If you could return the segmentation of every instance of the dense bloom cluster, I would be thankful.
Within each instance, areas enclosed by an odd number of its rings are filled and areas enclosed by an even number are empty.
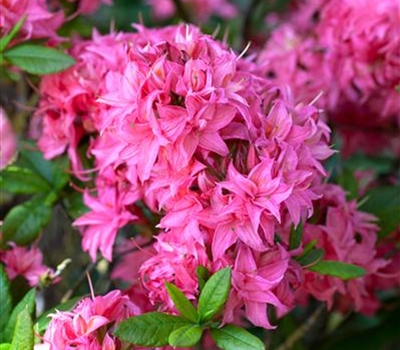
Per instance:
[[[42,282],[54,275],[54,271],[43,264],[43,257],[41,252],[38,247],[32,246],[31,248],[19,246],[13,243],[10,244],[10,249],[4,250],[0,250],[0,261],[4,264],[6,273],[11,280],[19,276],[23,276],[28,282],[31,287],[37,286]]]
[[[390,261],[379,257],[376,248],[378,227],[375,223],[376,218],[369,214],[357,210],[357,203],[353,201],[346,201],[346,193],[338,185],[325,185],[323,189],[324,195],[316,205],[317,216],[315,224],[305,224],[303,233],[304,238],[302,243],[307,244],[316,239],[317,248],[323,248],[325,253],[324,259],[343,262],[363,267],[366,271],[366,276],[352,280],[346,281],[336,277],[324,276],[311,271],[305,270],[304,275],[304,283],[302,287],[304,291],[319,300],[326,301],[329,308],[334,305],[343,311],[347,311],[350,308],[368,314],[374,313],[380,304],[375,293],[377,287],[370,283],[371,278],[380,274]]]
[[[25,19],[22,27],[19,33],[19,40],[24,40],[42,38],[57,38],[56,30],[64,23],[64,13],[61,11],[54,13],[50,12],[47,5],[46,0],[1,0],[0,5],[0,35],[2,37],[10,31],[21,18],[25,16]]]
[[[77,176],[81,175],[76,149],[81,137],[86,134],[92,135],[89,153],[95,158],[96,182],[96,196],[85,193],[85,202],[91,210],[74,223],[84,229],[83,247],[95,259],[97,249],[108,259],[112,259],[112,248],[118,229],[126,224],[140,221],[142,215],[136,201],[141,200],[153,213],[162,213],[156,245],[156,254],[141,266],[140,275],[151,302],[168,309],[173,308],[164,288],[164,281],[172,281],[193,300],[197,295],[196,267],[201,265],[213,272],[227,265],[233,266],[233,297],[226,318],[231,319],[244,304],[247,317],[256,325],[271,328],[265,310],[267,304],[275,305],[283,315],[287,309],[272,291],[282,279],[288,266],[289,256],[285,249],[274,242],[275,228],[286,211],[288,220],[296,225],[312,214],[312,201],[318,198],[315,188],[325,173],[320,162],[332,153],[328,146],[329,129],[319,118],[317,110],[310,106],[295,106],[289,92],[274,87],[266,80],[251,73],[251,65],[193,26],[180,26],[153,31],[139,26],[139,33],[126,37],[115,35],[100,37],[96,35],[91,42],[77,43],[70,53],[78,55],[78,64],[65,72],[44,79],[41,87],[44,92],[38,114],[43,120],[43,133],[38,143],[47,157],[57,156],[67,148]],[[98,63],[99,54],[106,43],[108,54]],[[256,297],[251,288],[262,288],[264,297]],[[254,285],[244,283],[249,273],[253,275]],[[254,276],[252,265],[260,267]],[[60,144],[58,148],[53,146],[54,140]]]
[[[51,321],[43,337],[43,345],[39,349],[63,350],[70,349],[89,350],[116,350],[121,348],[119,342],[112,333],[112,327],[124,319],[140,313],[142,311],[126,296],[121,294],[121,291],[112,291],[105,295],[92,298],[86,298],[80,301],[78,305],[71,311],[67,312],[57,312],[51,315]]]
[[[382,1],[370,0],[366,2],[352,1],[342,1],[338,4],[332,0],[298,2],[289,20],[276,29],[260,54],[258,61],[263,74],[276,82],[290,85],[298,101],[310,102],[317,98],[317,106],[324,109],[345,140],[345,153],[350,153],[360,148],[374,152],[389,144],[399,149],[397,142],[393,137],[399,129],[400,121],[399,88],[400,80],[400,34],[398,30],[400,23],[400,6],[398,2],[390,0]]]
[[[213,14],[224,18],[233,18],[237,14],[237,10],[235,6],[227,0],[183,0],[182,5],[186,10],[200,22],[206,22]],[[147,0],[147,3],[151,6],[154,16],[159,19],[168,19],[174,16],[178,12],[174,0]]]

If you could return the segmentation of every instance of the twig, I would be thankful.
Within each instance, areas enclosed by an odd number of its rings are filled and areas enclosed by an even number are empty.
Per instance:
[[[76,281],[70,289],[68,289],[61,299],[61,303],[63,303],[69,300],[76,290],[86,278],[87,274],[89,274],[101,259],[97,259],[96,262],[94,262],[90,263],[87,267],[80,275]]]
[[[320,305],[314,312],[307,320],[306,322],[299,327],[296,331],[292,333],[288,339],[276,349],[274,350],[289,350],[294,346],[297,341],[303,337],[305,333],[309,331],[314,325],[325,308],[325,305]]]

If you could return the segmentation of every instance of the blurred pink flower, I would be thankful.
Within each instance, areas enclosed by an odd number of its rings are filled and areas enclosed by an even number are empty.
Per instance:
[[[228,0],[183,0],[182,3],[187,10],[194,18],[196,22],[206,22],[213,14],[224,18],[233,18],[238,12],[237,8]],[[158,19],[167,19],[172,17],[177,14],[177,10],[173,0],[147,0],[147,3],[151,6],[154,16]]]
[[[19,276],[23,276],[28,282],[31,287],[39,286],[41,279],[52,275],[53,270],[43,264],[43,257],[41,251],[36,246],[28,247],[17,246],[16,244],[10,242],[10,249],[0,251],[0,260],[5,266],[5,270],[8,276],[11,280]]]
[[[113,0],[69,0],[70,2],[75,1],[79,2],[78,3],[78,12],[82,14],[90,14],[96,11],[102,2],[103,3],[108,5],[112,5]]]
[[[17,150],[17,139],[10,122],[7,117],[4,110],[0,106],[0,170],[4,168],[12,161],[16,154]]]
[[[369,214],[357,210],[357,203],[353,201],[346,201],[345,193],[339,186],[326,184],[323,188],[324,194],[317,207],[320,213],[319,224],[306,224],[303,229],[304,245],[314,239],[318,242],[316,247],[323,248],[325,252],[324,259],[338,261],[356,265],[365,269],[367,275],[346,282],[339,278],[330,276],[325,276],[305,270],[305,280],[302,289],[319,300],[327,302],[329,308],[334,307],[334,301],[344,299],[351,300],[351,303],[346,303],[357,311],[371,314],[379,307],[379,302],[375,293],[375,288],[367,283],[370,276],[379,275],[384,268],[389,264],[390,260],[383,259],[377,255],[376,247],[378,227],[375,223],[376,218]]]
[[[24,15],[26,18],[20,32],[17,37],[17,41],[27,40],[33,38],[49,38],[53,39],[58,38],[56,31],[64,22],[64,15],[62,11],[55,13],[51,13],[48,8],[45,0],[2,0],[0,3],[0,33],[2,37],[11,30]]]

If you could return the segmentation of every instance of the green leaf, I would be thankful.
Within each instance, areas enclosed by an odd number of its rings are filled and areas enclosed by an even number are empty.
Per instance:
[[[69,193],[63,198],[63,202],[67,210],[69,215],[74,219],[76,219],[84,214],[89,211],[88,207],[84,204],[83,199],[83,194],[76,191],[74,191]]]
[[[10,350],[33,350],[34,344],[34,336],[33,323],[29,312],[26,308],[20,312],[17,318],[16,323],[15,329],[13,337],[10,348]]]
[[[203,331],[202,327],[198,325],[193,324],[191,325],[187,325],[180,328],[172,332],[169,337],[169,344],[174,347],[191,347],[195,345],[200,341]]]
[[[180,312],[182,316],[195,323],[197,322],[198,315],[196,310],[194,307],[181,290],[174,285],[170,283],[166,282],[165,285],[168,293],[174,303],[176,309]]]
[[[121,323],[117,328],[115,335],[123,341],[142,346],[154,347],[161,346],[165,346],[169,344],[168,340],[171,333],[176,330],[184,326],[192,324],[182,317],[156,312],[151,312],[135,317],[129,318]]]
[[[324,250],[319,248],[318,248],[307,251],[300,256],[296,258],[296,259],[301,266],[309,266],[314,264],[321,260],[324,256]]]
[[[68,311],[74,308],[74,306],[83,298],[80,296],[71,299],[50,309],[43,314],[37,319],[36,326],[37,331],[41,334],[47,329],[49,323],[50,323],[51,319],[49,315],[56,312],[56,310],[61,311]]]
[[[36,289],[31,289],[15,307],[12,312],[7,324],[4,335],[6,341],[11,341],[12,334],[15,333],[16,325],[18,316],[22,311],[26,310],[29,315],[33,315],[35,308]]]
[[[48,161],[44,159],[42,153],[33,149],[34,145],[29,144],[31,143],[26,143],[20,151],[20,158],[18,161],[19,166],[30,170],[36,174],[44,179],[53,189],[58,190],[62,189],[68,182],[69,178],[68,171],[68,162],[66,157],[59,158],[52,161]]]
[[[292,227],[290,236],[289,241],[289,249],[292,250],[297,249],[300,245],[302,240],[303,232],[303,225],[300,223],[296,229],[293,225]]]
[[[10,343],[4,343],[0,344],[0,350],[9,350],[11,345]]]
[[[4,50],[11,40],[17,35],[21,28],[26,18],[26,16],[24,16],[19,19],[19,20],[14,26],[8,34],[0,39],[0,52]]]
[[[23,168],[16,166],[12,165],[3,170],[0,174],[0,187],[10,193],[17,194],[34,194],[40,192],[48,192],[52,189],[47,182],[43,178],[39,176],[29,169]]]
[[[231,325],[227,325],[222,328],[218,329],[211,329],[211,334],[217,345],[219,347],[224,350],[264,350],[265,347],[261,340],[250,333],[244,329],[237,326]]]
[[[365,269],[357,265],[349,264],[337,261],[323,260],[309,267],[308,269],[314,272],[319,273],[323,275],[328,275],[341,278],[345,280],[350,279],[361,277],[365,275],[366,273]]]
[[[20,205],[15,206],[6,216],[2,227],[3,231],[2,239],[1,241],[3,245],[8,241],[12,241],[19,245],[24,245],[28,244],[37,238],[41,230],[49,221],[51,217],[52,209],[50,206],[46,205],[47,196],[39,195]]]
[[[218,272],[212,275],[209,280],[205,284],[200,296],[198,306],[198,311],[201,321],[208,321],[220,311],[223,307],[228,297],[231,285],[231,268],[227,267],[218,271]]]
[[[354,171],[349,169],[344,169],[342,173],[338,176],[338,183],[347,193],[347,198],[350,199],[356,199],[358,196],[358,182],[356,178],[355,179]]]
[[[55,73],[63,70],[75,64],[75,60],[70,56],[62,52],[55,49],[31,44],[20,44],[22,45],[15,46],[4,52],[4,57],[16,66],[29,73],[41,75]]]
[[[198,280],[199,287],[200,291],[202,291],[204,287],[205,283],[206,283],[210,276],[210,271],[209,273],[208,269],[203,266],[199,265],[196,269],[196,273]]]
[[[0,316],[1,314],[0,321],[0,342],[5,340],[4,334],[5,328],[12,310],[12,298],[10,292],[10,285],[8,277],[4,269],[3,265],[0,264]]]
[[[367,201],[359,209],[373,214],[378,217],[381,230],[379,233],[379,237],[384,237],[397,229],[400,224],[400,186],[388,186],[374,189],[368,192]]]

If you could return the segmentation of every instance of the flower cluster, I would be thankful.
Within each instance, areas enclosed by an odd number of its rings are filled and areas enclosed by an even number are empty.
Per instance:
[[[51,321],[42,339],[43,344],[40,349],[62,350],[66,349],[93,350],[113,350],[120,349],[120,343],[112,333],[112,327],[116,325],[124,319],[140,313],[142,311],[126,296],[121,294],[118,290],[109,292],[107,295],[83,299],[79,303],[72,311],[66,312],[55,311],[57,312],[50,315]]]
[[[305,224],[303,232],[304,236],[303,243],[307,244],[316,239],[317,248],[323,248],[325,253],[324,260],[343,262],[360,266],[366,270],[366,276],[348,281],[344,281],[338,277],[324,276],[317,273],[305,270],[304,277],[303,291],[319,300],[327,302],[329,308],[334,305],[341,310],[345,312],[351,309],[368,314],[373,314],[379,306],[379,302],[375,293],[377,287],[370,283],[371,278],[378,276],[391,261],[379,256],[376,248],[378,227],[375,222],[376,218],[370,214],[358,211],[356,201],[346,201],[346,193],[338,185],[325,185],[323,189],[324,195],[316,205],[317,216],[315,224]]]
[[[233,266],[233,297],[225,319],[230,320],[245,305],[247,317],[256,325],[271,328],[265,312],[267,303],[276,306],[282,315],[288,308],[272,291],[283,278],[289,263],[289,253],[275,241],[275,229],[286,212],[290,223],[298,224],[313,213],[312,201],[319,197],[315,190],[325,173],[320,162],[332,153],[328,146],[329,129],[319,118],[317,110],[310,106],[296,106],[287,91],[276,88],[265,79],[251,73],[252,65],[194,27],[181,25],[153,31],[139,26],[139,33],[126,37],[115,35],[100,37],[96,35],[92,41],[79,43],[70,52],[78,57],[78,64],[65,72],[44,79],[41,87],[44,92],[37,116],[43,118],[44,129],[39,144],[47,157],[58,155],[67,148],[77,176],[81,175],[76,151],[82,136],[89,133],[92,140],[88,151],[94,158],[96,172],[96,196],[85,193],[85,202],[91,210],[76,221],[75,225],[83,228],[83,247],[95,259],[97,249],[110,261],[112,257],[112,248],[118,229],[129,223],[139,222],[143,216],[137,203],[140,199],[152,212],[162,214],[157,239],[155,256],[146,261],[139,270],[151,303],[160,304],[165,310],[173,307],[164,288],[164,281],[172,281],[192,299],[196,299],[198,286],[195,271],[200,264],[213,272],[227,265]],[[50,139],[60,140],[60,148],[53,147]],[[252,291],[262,288],[264,297],[258,297]],[[100,52],[106,57],[98,62]]]
[[[399,94],[397,90],[400,83],[400,48],[398,44],[400,37],[398,29],[400,22],[400,8],[397,2],[390,0],[383,1],[369,0],[367,2],[343,1],[338,4],[334,0],[297,2],[295,9],[287,21],[276,29],[259,55],[259,67],[264,75],[275,82],[290,85],[298,101],[310,102],[317,98],[317,106],[326,110],[330,120],[338,129],[345,142],[344,153],[349,154],[361,148],[372,153],[388,145],[400,150],[394,135],[399,131],[400,119]]]

